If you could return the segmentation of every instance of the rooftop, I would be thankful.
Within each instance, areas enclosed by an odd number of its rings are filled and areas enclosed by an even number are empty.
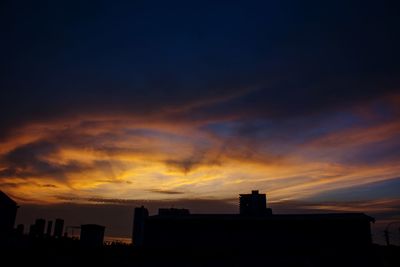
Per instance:
[[[213,220],[217,219],[222,220],[266,220],[270,221],[283,220],[287,221],[288,220],[294,221],[295,220],[299,221],[316,220],[366,220],[374,222],[374,218],[371,217],[363,213],[325,213],[323,214],[281,214],[277,215],[255,216],[245,216],[238,214],[195,214],[181,215],[177,216],[172,214],[170,215],[154,215],[149,218],[159,220],[168,219],[189,220],[191,219],[208,220],[208,219]]]

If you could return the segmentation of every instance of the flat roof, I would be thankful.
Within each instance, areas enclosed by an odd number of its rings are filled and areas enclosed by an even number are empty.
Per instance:
[[[374,218],[367,215],[363,213],[323,213],[319,214],[289,214],[267,215],[256,216],[235,214],[198,214],[176,215],[157,215],[149,216],[149,219],[153,220],[189,220],[193,219],[204,220],[266,220],[270,221],[281,220],[287,221],[306,220],[366,220],[374,222]]]

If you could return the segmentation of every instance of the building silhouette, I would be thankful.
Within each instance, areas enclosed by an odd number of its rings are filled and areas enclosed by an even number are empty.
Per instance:
[[[30,226],[30,236],[35,237],[43,237],[45,232],[45,230],[46,220],[41,218],[37,218],[39,219],[36,219],[34,224]]]
[[[169,208],[161,208],[158,210],[158,214],[162,216],[171,216],[176,215],[174,216],[185,215],[189,215],[190,213],[191,212],[187,209],[183,209]]]
[[[46,232],[46,236],[50,236],[49,237],[51,236],[53,221],[48,221],[47,224]]]
[[[0,191],[0,237],[6,235],[8,235],[13,232],[18,207],[17,203],[13,200],[7,195],[4,192]]]
[[[103,245],[105,228],[104,226],[93,224],[84,224],[86,225],[81,225],[80,240],[82,246],[87,247],[100,247]]]
[[[64,220],[59,218],[58,217],[55,221],[54,230],[54,237],[59,238],[61,238],[63,235],[64,224]]]
[[[24,225],[22,224],[18,224],[16,228],[16,233],[19,235],[23,235],[24,233]]]
[[[36,234],[39,236],[44,236],[45,230],[46,220],[44,219],[38,218],[40,219],[36,219],[35,223],[36,229]]]
[[[240,214],[192,214],[185,212],[168,211],[161,209],[157,215],[149,216],[147,210],[143,207],[135,209],[135,222],[140,226],[134,227],[133,240],[135,246],[158,248],[213,249],[259,250],[268,248],[272,250],[283,249],[326,248],[359,247],[368,246],[372,243],[370,224],[374,219],[362,213],[299,214],[273,215],[266,205],[266,196],[253,190],[252,194],[246,194],[240,195]]]
[[[144,226],[147,219],[149,215],[148,210],[143,206],[135,208],[134,213],[134,218],[132,236],[132,243],[137,245],[140,246],[143,244],[144,236],[143,237],[144,231]]]
[[[267,201],[266,194],[259,194],[259,190],[253,190],[251,194],[240,194],[239,200],[239,204],[240,214],[243,215],[256,215],[254,216],[263,215],[268,215],[272,214],[272,210],[268,208],[267,207]]]

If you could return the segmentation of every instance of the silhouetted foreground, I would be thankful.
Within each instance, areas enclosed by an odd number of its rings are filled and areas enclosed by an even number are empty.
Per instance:
[[[33,239],[26,236],[6,245],[3,243],[0,254],[0,266],[122,266],[251,266],[377,266],[400,267],[400,247],[372,245],[362,249],[350,248],[340,251],[321,249],[312,249],[262,250],[257,251],[251,250],[240,250],[220,248],[216,250],[206,249],[162,249],[139,248],[128,245],[120,244],[108,245],[98,248],[86,248],[82,246],[79,240],[67,239]]]
[[[72,228],[80,228],[80,239],[68,238],[66,234],[62,235],[64,220],[55,219],[55,227],[52,234],[53,221],[47,221],[47,229],[45,219],[38,219],[30,227],[29,235],[23,234],[23,226],[14,227],[17,204],[5,194],[0,192],[0,266],[253,266],[400,266],[400,248],[392,246],[378,246],[372,244],[370,225],[373,218],[361,213],[293,215],[273,215],[271,209],[267,208],[266,195],[253,190],[252,194],[240,194],[240,214],[192,214],[186,209],[160,209],[158,215],[150,216],[146,208],[140,207],[135,209],[133,233],[133,246],[120,243],[103,244],[105,227],[91,223]]]
[[[249,250],[245,253],[253,251],[268,250],[280,251],[306,249],[344,250],[348,248],[356,248],[361,249],[372,245],[370,223],[374,221],[373,218],[362,213],[301,214],[283,215],[272,214],[272,210],[267,208],[266,195],[254,190],[251,194],[240,194],[240,214],[190,214],[190,210],[182,209],[160,209],[158,215],[149,216],[146,207],[135,208],[133,235],[133,244],[147,248],[168,249],[172,248],[179,249],[204,249],[217,250],[221,248],[240,251]]]

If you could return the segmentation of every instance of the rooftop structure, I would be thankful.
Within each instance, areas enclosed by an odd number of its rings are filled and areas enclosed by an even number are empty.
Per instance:
[[[82,246],[87,247],[100,247],[103,245],[105,228],[104,226],[93,224],[84,224],[86,225],[81,225],[80,241],[81,241]]]
[[[222,248],[251,249],[300,247],[304,248],[311,247],[322,247],[365,246],[371,244],[371,233],[370,224],[374,219],[362,213],[299,214],[273,215],[271,210],[266,207],[266,194],[259,194],[257,190],[249,194],[240,194],[240,214],[190,214],[189,210],[169,209],[161,209],[157,215],[148,216],[148,211],[143,207],[135,209],[135,223],[141,226],[134,229],[134,245],[149,247],[168,248]]]

